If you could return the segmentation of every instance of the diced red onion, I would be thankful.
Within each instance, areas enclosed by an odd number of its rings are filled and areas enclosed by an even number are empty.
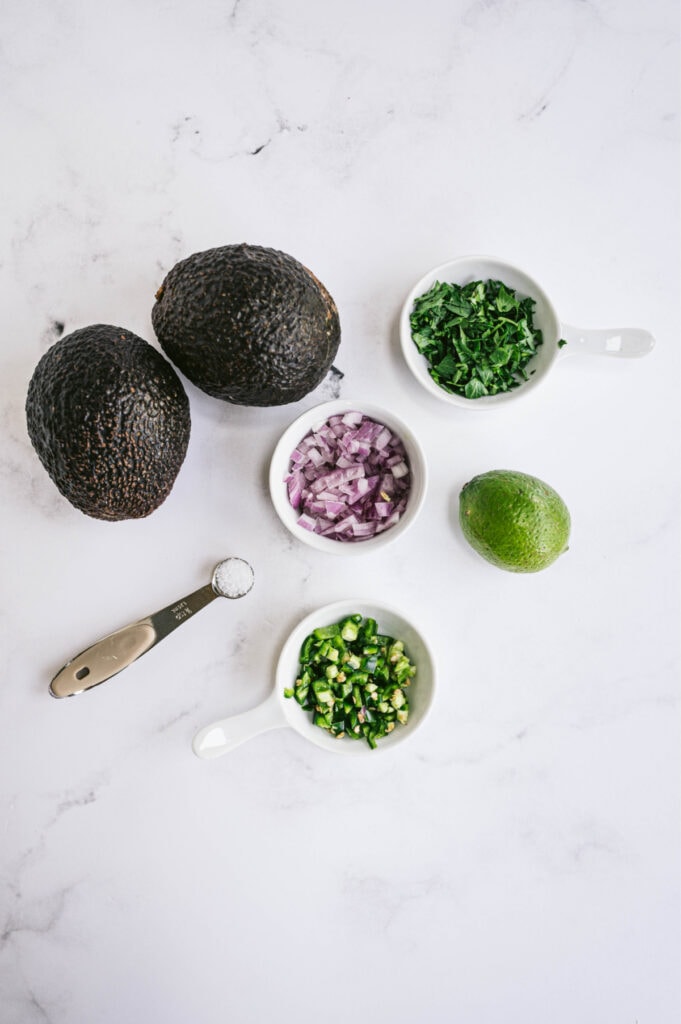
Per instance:
[[[287,481],[287,490],[290,503],[294,509],[298,509],[302,505],[303,489],[303,475],[299,470],[295,470],[289,474]]]
[[[381,432],[376,436],[374,443],[375,447],[379,450],[383,448],[388,444],[391,439],[391,433],[385,426]]]
[[[335,415],[303,438],[291,455],[285,481],[291,506],[300,513],[297,523],[307,530],[341,541],[363,541],[390,528],[398,522],[406,508],[411,485],[409,460],[403,443],[387,426],[367,417],[359,411],[350,411],[341,415]]]

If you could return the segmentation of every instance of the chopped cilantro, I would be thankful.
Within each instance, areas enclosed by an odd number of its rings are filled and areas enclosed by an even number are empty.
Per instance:
[[[543,341],[541,331],[533,325],[534,299],[522,298],[500,281],[486,280],[460,285],[437,282],[423,295],[416,299],[410,318],[412,338],[419,352],[426,358],[430,375],[443,390],[472,399],[511,390],[529,378],[525,367]]]

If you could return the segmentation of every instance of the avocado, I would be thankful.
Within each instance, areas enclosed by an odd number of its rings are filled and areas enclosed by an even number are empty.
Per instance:
[[[124,328],[100,324],[82,328],[60,339],[42,356],[31,377],[26,401],[27,433],[44,467],[63,496],[84,514],[100,520],[122,520],[146,517],[167,498],[184,459],[190,435],[189,401],[177,373],[164,357],[147,342]]]
[[[215,248],[189,256],[171,269],[157,293],[151,321],[163,350],[188,379],[207,394],[235,404],[251,406],[282,405],[300,400],[320,383],[329,370],[340,344],[340,325],[336,305],[325,288],[310,271],[290,255],[276,250],[245,244]]]

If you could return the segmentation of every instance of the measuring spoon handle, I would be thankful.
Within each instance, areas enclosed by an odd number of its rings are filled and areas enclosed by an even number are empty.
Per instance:
[[[50,682],[49,690],[54,697],[61,698],[75,695],[92,688],[112,677],[134,662],[185,621],[218,596],[210,583],[184,598],[149,616],[112,633],[99,640],[66,663]]]
[[[217,721],[203,728],[196,733],[192,745],[195,755],[208,760],[221,756],[251,738],[263,732],[288,725],[281,704],[279,695],[274,691],[266,700],[252,709],[240,714]]]
[[[581,352],[589,354],[629,358],[639,358],[650,353],[655,346],[655,339],[648,331],[638,328],[622,328],[586,329],[563,324],[561,328],[562,337],[568,344],[560,350],[562,356]]]

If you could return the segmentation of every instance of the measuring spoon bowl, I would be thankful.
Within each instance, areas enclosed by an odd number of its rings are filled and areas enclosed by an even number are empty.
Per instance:
[[[226,717],[199,730],[195,735],[192,746],[195,754],[201,758],[208,759],[219,757],[259,734],[287,726],[315,745],[331,752],[348,756],[376,755],[380,751],[389,749],[409,738],[424,720],[432,704],[435,687],[435,668],[432,653],[421,632],[397,609],[365,600],[347,599],[324,606],[306,616],[295,628],[282,647],[276,667],[274,688],[266,699],[255,707],[238,715]],[[378,741],[376,748],[372,750],[364,739],[336,738],[327,731],[313,724],[309,712],[304,711],[295,700],[284,696],[284,689],[293,687],[298,673],[300,649],[306,637],[317,627],[327,626],[355,613],[376,619],[380,631],[404,641],[406,652],[416,667],[416,674],[408,690],[410,711],[407,723],[396,727],[392,732]]]
[[[461,257],[439,265],[423,276],[411,290],[404,303],[400,316],[399,333],[401,349],[408,367],[415,378],[430,394],[447,403],[467,409],[483,410],[497,407],[522,398],[541,385],[559,356],[579,354],[629,358],[637,358],[648,354],[654,347],[654,338],[648,331],[637,328],[589,329],[562,324],[549,297],[537,281],[516,265],[492,256],[479,255]],[[447,392],[434,381],[429,372],[427,360],[418,350],[412,338],[410,318],[416,299],[427,292],[436,281],[461,285],[477,280],[499,280],[522,297],[534,299],[534,326],[542,332],[543,342],[525,368],[529,378],[510,391],[473,399]],[[568,344],[560,346],[562,340]]]

